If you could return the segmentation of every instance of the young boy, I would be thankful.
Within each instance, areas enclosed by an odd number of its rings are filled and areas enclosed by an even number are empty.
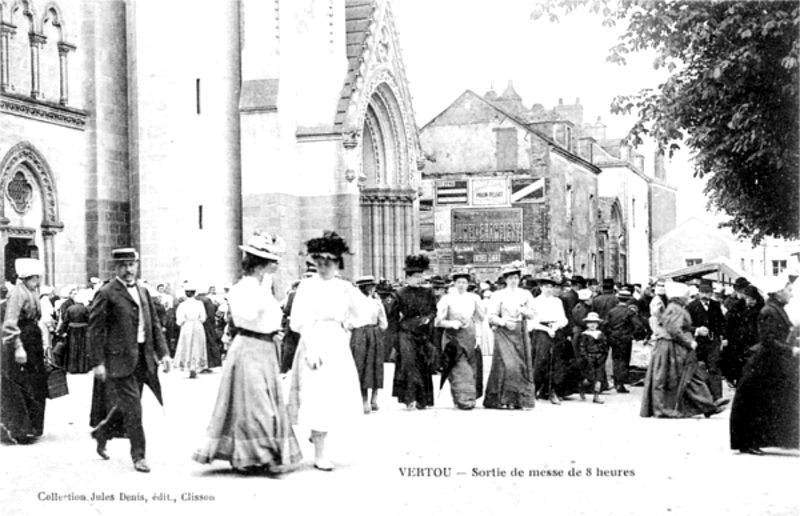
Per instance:
[[[599,398],[606,358],[608,354],[608,344],[604,335],[598,328],[602,321],[596,312],[590,312],[583,320],[587,329],[578,336],[578,350],[583,366],[584,382],[581,382],[580,393],[580,398],[585,400],[584,385],[587,380],[593,387],[593,402],[599,404],[604,403]]]

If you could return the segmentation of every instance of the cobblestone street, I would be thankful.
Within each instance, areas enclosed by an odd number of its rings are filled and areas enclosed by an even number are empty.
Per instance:
[[[303,428],[297,433],[306,460],[292,472],[277,478],[239,476],[224,462],[205,467],[190,460],[191,454],[202,442],[221,373],[217,372],[191,380],[182,372],[161,375],[166,404],[163,412],[151,394],[145,392],[144,417],[152,474],[136,473],[131,466],[126,439],[109,443],[110,461],[101,461],[87,432],[92,376],[69,376],[70,396],[48,402],[45,436],[34,446],[2,446],[2,481],[0,489],[4,515],[96,515],[189,513],[200,514],[268,513],[275,514],[492,514],[679,515],[711,514],[772,515],[799,514],[796,482],[800,461],[795,453],[782,452],[760,457],[738,455],[728,449],[728,413],[708,419],[660,420],[638,418],[640,388],[633,388],[631,394],[608,394],[602,407],[576,397],[557,407],[541,401],[532,411],[454,411],[446,384],[435,409],[408,413],[382,390],[380,411],[364,417],[355,431],[330,438],[331,457],[338,469],[330,473],[314,470],[309,459],[314,455]],[[394,371],[387,365],[387,386]]]

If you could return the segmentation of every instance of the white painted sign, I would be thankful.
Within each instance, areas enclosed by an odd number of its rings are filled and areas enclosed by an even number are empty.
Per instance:
[[[506,178],[492,179],[472,179],[472,205],[477,206],[495,206],[508,204],[508,186]]]

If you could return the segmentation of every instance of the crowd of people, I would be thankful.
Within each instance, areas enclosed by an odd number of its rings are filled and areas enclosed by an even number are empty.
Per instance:
[[[468,269],[454,269],[448,277],[428,276],[430,261],[424,253],[405,257],[405,281],[397,286],[367,275],[350,282],[340,277],[349,248],[346,241],[333,231],[305,243],[309,270],[284,296],[276,296],[272,280],[285,250],[281,238],[260,231],[242,246],[242,279],[219,296],[213,288],[202,293],[187,281],[174,298],[163,283],[153,289],[137,279],[139,255],[134,249],[113,250],[114,279],[82,289],[72,288],[63,300],[41,285],[42,264],[33,258],[16,260],[17,283],[0,306],[3,323],[1,440],[13,444],[32,444],[43,433],[48,371],[57,366],[72,374],[95,373],[90,421],[97,454],[108,460],[107,440],[122,437],[130,438],[132,463],[137,471],[148,472],[140,395],[145,384],[161,400],[158,368],[187,370],[190,378],[222,366],[218,395],[204,442],[192,457],[203,465],[222,459],[243,473],[281,474],[302,459],[296,432],[303,428],[314,448],[313,466],[326,472],[335,469],[325,452],[328,433],[344,430],[361,415],[379,411],[378,392],[385,387],[384,367],[392,361],[391,395],[410,412],[434,407],[434,379],[441,390],[447,382],[456,409],[473,410],[481,401],[485,409],[532,410],[539,399],[557,405],[591,394],[596,405],[609,390],[625,396],[632,384],[643,384],[640,416],[665,418],[710,417],[732,407],[730,426],[731,449],[761,455],[764,447],[798,448],[798,331],[783,308],[791,300],[793,278],[781,277],[760,289],[739,277],[729,295],[705,279],[693,285],[660,280],[646,286],[571,276],[555,265],[533,276],[524,262],[506,264],[495,282],[477,282]],[[644,369],[631,370],[633,345],[650,350]],[[723,380],[735,393],[732,404],[723,394]],[[492,357],[488,377],[484,382],[484,356]]]

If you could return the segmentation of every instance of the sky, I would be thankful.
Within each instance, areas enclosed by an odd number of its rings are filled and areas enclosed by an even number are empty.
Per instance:
[[[563,99],[565,103],[574,103],[578,97],[584,108],[584,122],[595,122],[599,116],[606,125],[608,138],[624,137],[633,124],[634,116],[611,115],[609,106],[616,95],[633,94],[644,88],[655,87],[666,79],[665,71],[652,68],[653,55],[633,55],[626,66],[608,63],[605,58],[624,28],[623,24],[609,29],[602,26],[602,17],[580,10],[560,17],[560,23],[551,23],[545,18],[533,21],[530,16],[536,4],[535,0],[394,0],[392,6],[418,126],[422,127],[445,109],[467,88],[482,95],[492,86],[500,95],[511,80],[526,106],[539,103],[550,109]],[[678,224],[692,215],[714,223],[725,219],[707,212],[702,180],[693,177],[688,152],[681,152],[667,164],[668,181],[678,188]],[[648,174],[651,170],[653,149],[645,147],[637,150],[646,157]]]

